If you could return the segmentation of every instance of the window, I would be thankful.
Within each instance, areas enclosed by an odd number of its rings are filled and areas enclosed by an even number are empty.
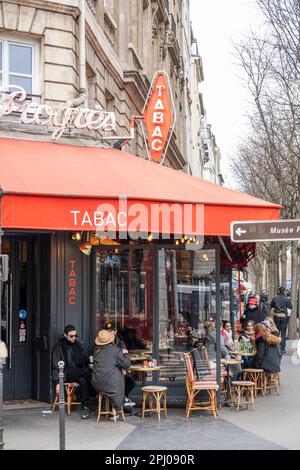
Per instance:
[[[9,91],[9,85],[15,85],[23,87],[28,95],[35,95],[39,94],[38,83],[38,50],[36,44],[19,42],[4,38],[0,38],[0,78],[1,86],[4,91]]]
[[[214,249],[203,249],[198,251],[186,250],[170,250],[160,249],[158,258],[159,278],[158,296],[159,300],[159,361],[162,368],[160,375],[160,381],[184,381],[186,372],[183,356],[184,352],[191,350],[199,343],[204,345],[206,333],[204,327],[207,321],[216,320],[216,262]],[[213,344],[209,351],[210,358],[215,358],[215,352]]]

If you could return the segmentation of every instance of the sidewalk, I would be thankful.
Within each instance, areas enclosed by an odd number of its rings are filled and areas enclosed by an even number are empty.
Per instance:
[[[220,419],[216,420],[208,413],[193,412],[189,421],[184,417],[184,409],[169,409],[167,418],[158,423],[155,417],[148,417],[142,422],[139,416],[126,416],[126,422],[121,421],[116,424],[103,419],[96,424],[96,410],[89,419],[84,421],[80,419],[80,411],[76,408],[66,419],[66,449],[107,450],[133,450],[137,449],[156,450],[178,450],[229,449],[265,450],[300,449],[300,362],[294,365],[289,344],[289,353],[284,356],[282,363],[280,398],[274,395],[255,399],[256,411],[242,410],[238,413],[234,408],[222,408],[220,415]],[[5,449],[59,449],[59,428],[58,411],[52,414],[33,409],[25,411],[6,411],[4,417],[4,433]]]

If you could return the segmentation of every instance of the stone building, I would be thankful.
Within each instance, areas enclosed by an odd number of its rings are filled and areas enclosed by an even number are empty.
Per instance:
[[[158,0],[154,2],[148,0],[57,0],[5,0],[0,2],[0,31],[2,70],[2,87],[6,91],[8,84],[22,85],[36,100],[53,105],[60,105],[82,96],[86,98],[89,107],[99,106],[116,113],[118,135],[129,135],[131,115],[141,115],[153,75],[159,69],[165,69],[169,75],[176,107],[177,123],[165,163],[176,169],[187,170],[191,127],[189,123],[191,111],[188,74],[190,62],[189,2]],[[144,145],[141,130],[138,125],[137,137],[124,149],[145,158]],[[18,132],[29,132],[27,127]]]

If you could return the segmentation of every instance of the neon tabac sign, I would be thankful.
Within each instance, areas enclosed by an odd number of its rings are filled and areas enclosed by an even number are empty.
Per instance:
[[[168,75],[165,71],[158,71],[154,76],[145,105],[143,113],[144,116],[143,125],[144,136],[149,160],[158,163],[163,163],[169,143],[175,127],[176,117],[175,108]]]

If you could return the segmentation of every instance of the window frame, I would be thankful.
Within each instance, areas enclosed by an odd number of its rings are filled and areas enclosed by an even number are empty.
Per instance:
[[[0,35],[0,42],[2,46],[2,68],[0,72],[2,75],[2,82],[1,89],[4,91],[9,91],[9,76],[11,75],[19,77],[30,78],[32,79],[32,92],[30,96],[34,98],[40,96],[40,82],[39,78],[40,74],[40,59],[39,42],[32,40],[27,40],[22,38],[16,39],[6,35]],[[10,44],[18,46],[28,47],[31,48],[32,54],[32,74],[27,74],[14,72],[10,72],[9,67],[9,46]]]

